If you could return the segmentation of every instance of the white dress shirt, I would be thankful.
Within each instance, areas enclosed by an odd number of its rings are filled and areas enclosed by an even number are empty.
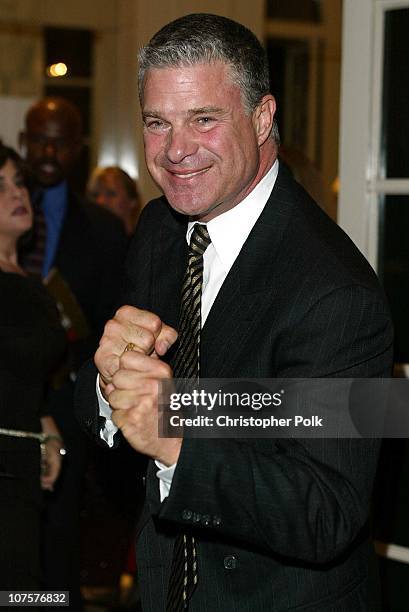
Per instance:
[[[211,241],[203,256],[203,278],[201,308],[201,317],[203,326],[220,289],[243,246],[266,204],[274,186],[278,172],[278,161],[276,160],[268,172],[247,197],[233,208],[209,221],[206,225]],[[105,427],[100,431],[101,438],[105,440],[109,446],[113,446],[113,437],[117,429],[110,419],[112,412],[110,407],[100,392],[99,383],[97,378],[97,394],[99,403],[100,415],[106,418]],[[161,502],[168,497],[176,464],[168,467],[156,461],[158,469],[157,476],[159,480]],[[190,221],[187,228],[186,239],[189,245],[193,228],[197,221]]]

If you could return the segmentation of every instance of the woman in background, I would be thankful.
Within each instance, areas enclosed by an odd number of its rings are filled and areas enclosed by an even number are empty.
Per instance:
[[[41,283],[26,276],[18,264],[17,255],[17,242],[32,227],[32,212],[25,180],[23,162],[14,150],[0,144],[0,402],[0,590],[25,589],[37,589],[41,586],[40,567],[40,522],[42,498],[41,489],[52,489],[61,467],[62,440],[52,418],[41,414],[45,388],[51,371],[57,366],[65,345],[65,335],[60,325],[57,309]]]
[[[140,211],[140,199],[135,181],[123,170],[119,167],[115,166],[109,167],[98,167],[92,172],[87,185],[87,196],[90,201],[106,208],[119,217],[122,221],[129,237],[132,234],[135,228]]]

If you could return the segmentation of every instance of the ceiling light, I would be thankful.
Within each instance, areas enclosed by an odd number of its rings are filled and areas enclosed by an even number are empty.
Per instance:
[[[47,67],[46,71],[48,76],[51,77],[59,77],[67,75],[68,71],[67,65],[66,64],[62,62],[58,62]]]

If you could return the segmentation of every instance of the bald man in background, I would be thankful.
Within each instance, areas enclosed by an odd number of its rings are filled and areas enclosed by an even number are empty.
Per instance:
[[[114,216],[87,203],[70,188],[75,164],[80,154],[83,144],[82,119],[78,109],[64,98],[44,98],[33,105],[28,111],[25,123],[25,129],[20,136],[20,143],[26,154],[26,159],[34,175],[35,183],[32,194],[35,208],[43,212],[46,224],[46,238],[43,256],[39,259],[36,236],[30,247],[23,255],[23,263],[29,272],[46,277],[52,268],[56,268],[69,286],[79,303],[91,330],[97,333],[102,329],[107,317],[111,312],[113,304],[112,294],[101,287],[100,279],[103,275],[105,286],[117,285],[117,271],[123,257],[126,241],[121,225]]]
[[[83,144],[82,118],[78,109],[64,98],[45,98],[35,103],[27,112],[24,131],[20,134],[20,143],[33,174],[35,183],[32,192],[35,220],[33,240],[22,254],[22,264],[28,272],[45,279],[56,272],[79,307],[76,320],[68,321],[67,330],[71,350],[65,372],[56,389],[50,394],[48,410],[54,417],[62,433],[67,451],[63,473],[54,492],[49,495],[46,504],[44,543],[45,547],[45,587],[51,589],[71,590],[71,609],[80,609],[79,582],[79,498],[85,460],[85,444],[72,413],[73,395],[73,383],[80,364],[93,353],[105,322],[112,314],[120,288],[120,267],[126,247],[126,238],[120,222],[110,213],[86,202],[72,190],[70,184]]]

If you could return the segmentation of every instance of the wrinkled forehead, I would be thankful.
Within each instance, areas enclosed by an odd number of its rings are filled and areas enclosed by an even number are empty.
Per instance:
[[[211,60],[213,61],[191,62],[184,62],[165,64],[160,64],[156,66],[149,66],[143,76],[143,80],[141,86],[141,103],[143,104],[145,96],[147,84],[151,85],[152,81],[156,84],[159,80],[166,80],[171,82],[177,78],[183,77],[190,79],[203,80],[203,78],[211,80],[217,85],[235,85],[236,83],[234,67],[230,63],[219,60]]]

